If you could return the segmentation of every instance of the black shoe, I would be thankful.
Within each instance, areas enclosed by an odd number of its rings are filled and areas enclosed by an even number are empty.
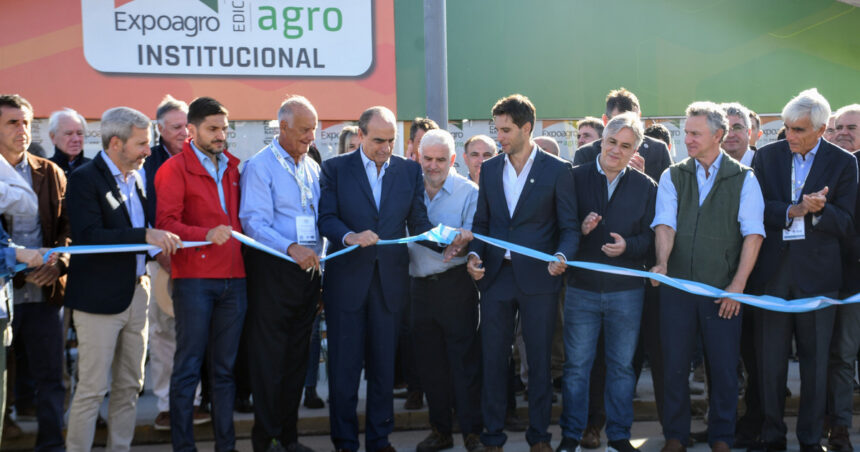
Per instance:
[[[236,397],[234,403],[234,411],[240,413],[253,413],[253,405],[249,397]]]
[[[708,431],[706,428],[705,430],[697,432],[691,432],[690,437],[695,443],[707,443],[708,441]]]
[[[786,450],[786,442],[776,442],[766,443],[762,441],[756,441],[755,444],[747,448],[747,452],[781,452]]]
[[[562,440],[558,447],[557,447],[555,452],[581,452],[581,449],[579,445],[579,441],[571,438],[566,437],[562,437]]]
[[[816,443],[817,444],[801,444],[800,447],[800,452],[826,452],[827,450],[825,447],[820,444]]]
[[[424,406],[423,400],[424,396],[423,392],[419,391],[410,391],[404,404],[404,409],[409,410],[421,410]]]
[[[828,441],[828,450],[835,452],[853,452],[853,447],[850,441],[850,435],[847,427],[843,426],[833,426],[830,430]]]
[[[266,450],[266,452],[286,452],[286,450],[280,442],[276,439],[272,439],[269,445]]]
[[[303,404],[306,408],[313,409],[320,409],[325,407],[325,404],[316,392],[316,388],[312,386],[305,387],[305,395]]]
[[[452,448],[453,446],[453,438],[450,433],[446,434],[440,432],[434,428],[428,436],[417,445],[416,452],[435,452]]]
[[[632,446],[632,444],[626,439],[623,440],[609,441],[605,452],[640,452],[640,450]]]
[[[294,442],[289,445],[285,448],[286,452],[315,452],[310,448],[298,442]]]
[[[755,446],[758,442],[758,439],[752,436],[742,433],[736,433],[736,435],[732,447],[736,449],[748,449]]]
[[[513,432],[525,432],[528,428],[528,421],[523,419],[519,418],[516,412],[510,412],[506,415],[505,422],[505,430]]]

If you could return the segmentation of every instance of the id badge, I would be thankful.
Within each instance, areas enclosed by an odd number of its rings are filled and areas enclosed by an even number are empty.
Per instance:
[[[789,228],[790,229],[783,229],[783,240],[786,241],[797,240],[801,240],[805,239],[805,222],[803,217],[796,217]]]
[[[308,245],[315,245],[317,241],[316,228],[316,222],[314,216],[310,215],[302,215],[296,217],[297,242],[301,245],[305,246]]]

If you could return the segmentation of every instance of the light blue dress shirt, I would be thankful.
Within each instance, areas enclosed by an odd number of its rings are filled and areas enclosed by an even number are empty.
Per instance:
[[[763,221],[764,201],[759,184],[753,172],[749,171],[744,179],[740,197],[740,202],[737,220],[740,225],[740,230],[743,237],[754,233],[765,237],[765,231]],[[662,174],[659,182],[656,202],[655,217],[651,225],[652,229],[661,224],[677,229],[677,221],[678,201],[677,192],[671,178],[670,169],[666,169]],[[699,207],[705,200],[714,184],[723,156],[721,152],[709,168],[709,172],[707,176],[703,166],[696,161],[696,173],[699,195]]]
[[[211,176],[216,183],[220,202],[222,209],[226,215],[227,211],[222,183],[223,176],[226,171],[228,164],[228,158],[222,153],[217,154],[216,157],[218,164],[217,172],[214,164],[211,159],[195,146],[193,139],[190,144],[200,162],[209,175]]]
[[[40,216],[38,215],[16,216],[7,216],[9,227],[9,233],[13,242],[23,247],[39,249],[43,244],[43,238],[42,234]],[[28,282],[23,287],[17,288],[13,288],[14,294],[14,303],[17,304],[39,302],[43,301],[43,294],[42,287],[32,283]],[[15,171],[32,187],[32,173],[26,153],[21,162],[14,166]]]
[[[383,178],[389,165],[389,161],[387,161],[382,165],[381,169],[377,172],[376,162],[369,159],[364,153],[361,147],[358,150],[362,160],[371,189],[377,210],[379,210],[380,204],[382,184]]]
[[[791,207],[802,199],[802,191],[820,145],[820,138],[815,146],[804,156],[798,153],[792,153],[794,172],[794,192],[795,198],[786,210],[786,227],[790,226],[793,220],[789,218],[789,211]],[[812,221],[815,225],[819,220],[821,215],[813,215]]]
[[[317,218],[320,193],[319,182],[320,166],[305,154],[299,161],[310,179],[310,188],[313,195],[306,209],[301,206],[301,191],[296,180],[281,164],[272,152],[272,148],[281,155],[294,173],[298,174],[295,161],[279,144],[275,136],[271,145],[264,148],[248,160],[241,175],[241,199],[239,217],[245,233],[256,240],[272,248],[285,253],[289,246],[297,241],[296,216],[311,215]],[[317,227],[316,232],[317,242],[312,246],[308,246],[319,255],[322,251],[322,238]]]
[[[614,180],[610,182],[607,177],[607,186],[608,194],[607,199],[611,199],[612,196],[620,181],[622,176],[626,173],[627,167],[621,170]],[[606,174],[602,168],[599,160],[601,155],[599,153],[596,161],[597,171],[602,175],[606,176]]]
[[[478,186],[452,169],[449,173],[442,187],[431,201],[425,189],[424,194],[424,201],[430,222],[435,225],[440,223],[453,228],[460,228],[471,230],[478,197]],[[443,254],[416,243],[408,243],[410,259],[409,274],[414,277],[424,277],[443,272],[451,268],[466,263],[466,257],[454,257],[448,263],[443,262]]]
[[[137,185],[139,182],[142,190],[144,190],[145,183],[138,172],[134,170],[130,172],[128,178],[125,178],[122,173],[106,153],[103,150],[100,154],[106,163],[111,173],[114,177],[117,183],[123,198],[123,202],[131,220],[132,227],[137,228],[146,228],[146,220],[142,202],[137,190]],[[145,272],[145,254],[136,254],[137,265],[136,272],[136,276],[142,276]]]

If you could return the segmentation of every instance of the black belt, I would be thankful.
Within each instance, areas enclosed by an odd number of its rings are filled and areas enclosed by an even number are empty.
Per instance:
[[[414,279],[421,281],[437,281],[452,275],[465,269],[466,264],[461,264],[439,273],[437,273],[422,277],[414,277]]]

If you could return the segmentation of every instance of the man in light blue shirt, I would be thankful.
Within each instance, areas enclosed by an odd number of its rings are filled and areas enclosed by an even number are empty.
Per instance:
[[[478,329],[478,293],[465,268],[466,257],[456,256],[446,263],[441,249],[437,250],[411,242],[409,246],[412,308],[411,327],[421,384],[427,396],[430,421],[434,431],[416,447],[420,451],[438,450],[453,447],[451,410],[456,411],[465,447],[469,451],[482,448],[479,437],[482,427],[480,404],[480,351]],[[424,200],[430,222],[456,228],[471,229],[478,196],[478,186],[453,171],[452,166],[456,157],[453,137],[447,131],[436,129],[425,132],[419,146],[419,162],[423,168]]]
[[[660,178],[653,226],[656,234],[656,264],[650,271],[703,283],[735,293],[742,293],[755,263],[765,232],[763,222],[764,203],[759,185],[752,171],[721,151],[720,146],[729,128],[724,109],[711,102],[695,102],[688,107],[684,131],[689,158],[671,166]],[[728,452],[734,440],[738,387],[736,372],[741,328],[741,307],[738,301],[727,298],[717,299],[690,294],[667,286],[661,286],[660,318],[664,376],[663,427],[666,443],[662,452],[683,452],[690,436],[690,403],[687,377],[696,337],[701,336],[705,345],[710,391],[708,442],[714,452]]]
[[[252,439],[254,450],[280,450],[274,447],[279,444],[287,450],[304,451],[306,447],[298,443],[296,425],[307,366],[311,328],[319,302],[321,284],[319,255],[322,251],[322,238],[316,225],[319,210],[320,188],[319,182],[320,166],[306,154],[314,139],[318,116],[314,107],[305,97],[293,96],[285,100],[278,111],[279,133],[269,144],[248,160],[241,178],[241,203],[239,216],[246,234],[265,245],[290,255],[297,263],[288,262],[252,248],[247,249],[245,260],[248,283],[248,305],[246,329],[255,418]]]

